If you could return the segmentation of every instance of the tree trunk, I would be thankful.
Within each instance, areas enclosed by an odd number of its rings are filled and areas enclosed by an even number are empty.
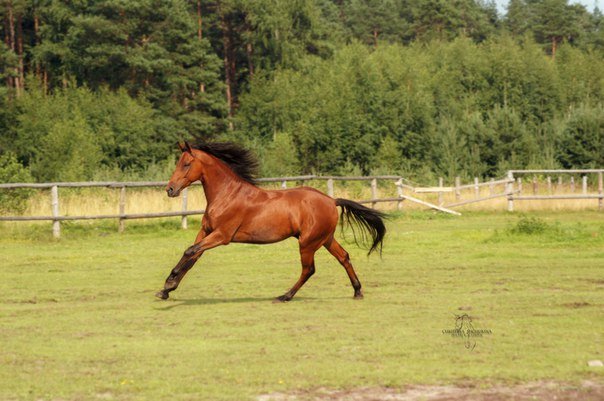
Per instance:
[[[38,59],[35,64],[35,74],[38,80],[42,81],[44,91],[44,95],[48,93],[48,75],[46,69]],[[34,20],[34,46],[38,46],[41,42],[40,37],[40,19],[38,13],[38,9],[34,8],[33,12]]]
[[[39,17],[37,13],[37,9],[34,9],[34,47],[40,44],[39,35]],[[35,64],[35,74],[38,80],[41,78],[41,72],[40,63],[38,60]]]
[[[9,25],[8,16],[5,16],[4,21],[4,33],[5,31],[4,40],[6,45],[10,50],[10,32]],[[11,76],[7,74],[6,81],[7,88],[9,88],[13,87],[13,81]]]
[[[4,37],[4,41],[6,45],[6,46],[10,48],[9,28],[8,16],[5,16],[4,19],[3,24],[4,22],[4,33],[5,33]]]
[[[379,34],[377,29],[374,29],[373,32],[373,36],[374,48],[377,48],[378,46],[378,36]]]
[[[23,49],[23,37],[22,20],[22,16],[18,14],[17,21],[17,44],[18,64],[20,87],[22,90],[24,87],[24,72]]]
[[[15,25],[13,9],[12,1],[8,1],[6,4],[7,8],[8,21],[9,27],[9,47],[16,55],[15,30]],[[13,85],[16,91],[16,95],[20,97],[20,89],[21,85],[19,81],[19,68],[15,66],[13,81]]]
[[[220,17],[222,33],[224,58],[224,59],[226,94],[228,109],[228,116],[231,117],[234,115],[234,110],[235,76],[235,65],[232,47],[232,34],[230,25],[227,21],[222,9],[220,12]]]

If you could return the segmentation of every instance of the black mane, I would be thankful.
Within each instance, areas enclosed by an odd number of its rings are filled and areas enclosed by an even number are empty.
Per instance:
[[[255,180],[258,174],[259,165],[258,161],[252,152],[233,142],[199,142],[192,147],[207,153],[225,162],[235,174],[248,183],[255,184]]]

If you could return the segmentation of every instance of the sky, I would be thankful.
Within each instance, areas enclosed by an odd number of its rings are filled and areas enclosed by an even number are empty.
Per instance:
[[[597,4],[601,10],[604,5],[604,0],[570,0],[569,3],[577,3],[585,5],[591,13]],[[505,13],[508,4],[508,0],[496,0],[497,5],[500,13]]]

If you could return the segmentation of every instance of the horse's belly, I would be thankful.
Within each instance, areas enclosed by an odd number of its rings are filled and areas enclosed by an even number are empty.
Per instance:
[[[281,228],[283,227],[276,227],[270,224],[266,224],[261,226],[247,227],[241,227],[235,234],[232,241],[235,242],[240,242],[262,244],[278,242],[290,237],[296,235],[292,230]]]
[[[256,228],[256,229],[248,231],[241,230],[236,233],[232,241],[233,242],[259,244],[266,244],[278,242],[283,240],[292,236],[292,233],[277,233],[271,230],[264,230]]]
[[[244,222],[239,228],[235,234],[232,241],[237,242],[255,243],[260,244],[277,242],[298,234],[292,222],[290,213],[284,212],[272,211],[272,213],[265,209]]]

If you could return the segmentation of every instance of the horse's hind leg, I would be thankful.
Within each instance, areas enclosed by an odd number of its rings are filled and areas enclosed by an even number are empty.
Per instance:
[[[300,244],[300,250],[302,269],[301,276],[292,288],[288,292],[274,299],[275,302],[286,302],[291,300],[297,292],[304,284],[315,272],[315,268],[314,255],[317,249],[317,246],[304,245]]]
[[[347,251],[332,237],[332,240],[327,242],[324,246],[340,263],[345,269],[348,275],[352,285],[354,289],[354,299],[363,299],[363,294],[361,288],[361,284],[356,274],[350,261],[349,255]]]

